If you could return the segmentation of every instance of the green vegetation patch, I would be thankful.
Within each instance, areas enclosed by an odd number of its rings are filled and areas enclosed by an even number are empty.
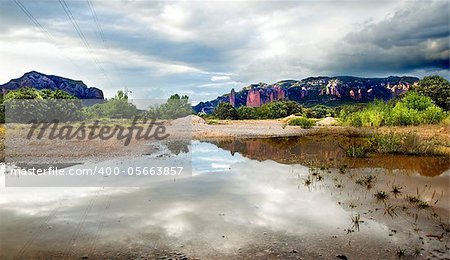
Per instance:
[[[307,129],[312,127],[315,125],[315,121],[311,119],[303,117],[297,117],[299,118],[294,118],[289,121],[288,124],[288,125],[293,126],[300,126],[303,128]]]

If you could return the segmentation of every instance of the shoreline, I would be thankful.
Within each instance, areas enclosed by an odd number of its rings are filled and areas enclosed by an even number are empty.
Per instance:
[[[191,140],[203,141],[261,139],[266,138],[288,138],[303,137],[316,138],[319,140],[329,138],[338,140],[341,138],[370,138],[377,135],[390,133],[401,134],[413,134],[418,136],[420,140],[430,145],[437,152],[430,154],[421,154],[425,156],[450,156],[450,125],[445,124],[395,127],[359,128],[343,126],[315,126],[309,129],[304,129],[299,126],[288,126],[282,119],[274,120],[218,120],[213,124],[208,124],[202,119],[198,117],[193,118]],[[67,150],[66,143],[61,142],[30,143],[31,147],[27,149],[35,154],[42,153],[40,157],[50,156],[57,161],[63,161],[80,162],[86,160],[101,160],[133,156],[152,153],[158,150],[155,146],[160,146],[159,142],[150,142],[133,140],[129,146],[121,146],[119,141],[115,140],[111,140],[104,142],[94,140],[88,143],[85,141],[70,141],[71,148]],[[0,157],[5,163],[5,125],[0,125]],[[58,154],[49,152],[55,149],[59,151]],[[22,155],[26,155],[27,152],[21,151]],[[84,150],[89,146],[93,149]]]
[[[352,138],[371,137],[384,134],[414,134],[422,141],[427,142],[437,150],[435,155],[450,156],[450,125],[445,124],[433,125],[405,126],[385,127],[387,126],[368,128],[363,127],[359,128],[344,126],[333,126],[329,125],[323,126],[315,126],[309,129],[304,129],[299,126],[288,126],[284,121],[280,120],[221,120],[216,124],[194,123],[192,129],[192,137],[194,140],[205,141],[227,139],[246,139],[294,137],[302,137],[306,136],[313,137]]]

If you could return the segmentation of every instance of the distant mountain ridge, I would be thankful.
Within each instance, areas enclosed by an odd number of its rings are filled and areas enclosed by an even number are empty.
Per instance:
[[[277,82],[273,84],[259,83],[250,85],[237,92],[233,89],[228,93],[218,97],[212,101],[201,102],[192,108],[197,113],[202,112],[207,113],[211,113],[218,104],[224,102],[228,102],[238,109],[241,106],[258,107],[269,102],[279,100],[291,100],[307,106],[319,104],[337,105],[350,102],[368,102],[377,99],[388,100],[408,91],[410,87],[418,82],[420,78],[405,76],[391,76],[384,78],[365,78],[349,76],[340,76],[330,77],[325,76],[321,77],[310,77],[300,80],[285,80]]]
[[[29,87],[40,90],[45,89],[55,90],[58,89],[66,92],[80,99],[104,99],[103,91],[97,88],[93,87],[89,87],[80,80],[74,80],[58,76],[51,75],[47,75],[36,71],[32,71],[26,73],[20,78],[10,80],[9,82],[0,86],[3,94],[5,95],[8,91],[15,90],[20,88]]]

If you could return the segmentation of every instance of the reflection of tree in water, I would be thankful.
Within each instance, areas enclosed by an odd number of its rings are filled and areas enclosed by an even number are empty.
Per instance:
[[[187,153],[189,152],[189,148],[190,142],[185,140],[176,140],[174,141],[167,141],[165,144],[166,146],[172,154],[177,155],[178,155],[181,153]]]
[[[382,154],[373,154],[366,158],[360,158],[346,157],[345,151],[350,147],[359,147],[363,145],[366,140],[359,138],[340,138],[310,137],[307,136],[303,137],[292,137],[249,139],[228,139],[210,140],[210,142],[223,149],[229,150],[232,155],[238,153],[248,158],[261,161],[268,160],[273,160],[279,163],[288,164],[294,164],[298,163],[309,166],[322,167],[333,167],[338,168],[345,164],[351,168],[381,168],[391,170],[403,170],[407,173],[416,172],[424,176],[438,176],[448,169],[450,158],[441,156],[417,156]]]

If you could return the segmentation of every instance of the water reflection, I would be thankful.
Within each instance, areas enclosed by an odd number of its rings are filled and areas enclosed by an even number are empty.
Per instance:
[[[345,152],[343,148],[342,140],[336,140],[328,138],[306,137],[292,137],[286,138],[245,139],[225,139],[211,140],[210,142],[225,150],[229,150],[232,155],[238,153],[248,158],[261,161],[266,160],[271,160],[285,164],[295,164],[297,163],[319,167],[339,167],[342,165],[346,165],[351,168],[381,168],[389,170],[403,170],[407,173],[416,172],[424,176],[436,176],[441,174],[450,168],[450,158],[446,156],[416,156],[394,155],[372,155],[367,158],[350,158],[345,156]],[[348,140],[344,142],[358,142],[358,140]]]
[[[368,213],[375,201],[372,194],[364,190],[360,191],[352,178],[354,169],[346,169],[344,175],[333,169],[311,169],[300,164],[281,164],[271,160],[259,161],[246,158],[254,155],[248,150],[275,152],[271,146],[258,146],[253,142],[246,151],[230,155],[229,151],[217,148],[214,144],[194,142],[193,147],[193,176],[147,183],[146,187],[134,188],[0,188],[0,257],[6,259],[14,257],[25,258],[31,256],[47,258],[79,258],[85,256],[108,256],[105,258],[135,258],[144,255],[154,258],[159,250],[170,256],[175,251],[194,257],[218,259],[253,256],[256,251],[261,258],[288,258],[300,252],[297,256],[333,258],[338,254],[360,259],[368,255],[377,255],[383,258],[392,258],[396,248],[415,245],[417,238],[411,235],[411,228],[399,221],[395,236],[390,236],[392,223],[374,219],[376,212]],[[358,222],[359,231],[351,234],[352,244],[348,243],[349,238],[347,229],[353,225],[356,210],[360,210],[362,221]],[[301,146],[290,148],[290,152],[308,149]],[[310,185],[303,185],[310,175],[313,181]],[[382,183],[387,176],[380,176],[378,180]],[[350,201],[356,204],[357,208],[349,207]],[[340,182],[343,187],[337,188],[335,183]],[[335,181],[333,176],[344,176]],[[281,157],[284,152],[280,151],[276,155]],[[117,160],[117,164],[126,163]],[[429,227],[423,224],[422,229]]]

